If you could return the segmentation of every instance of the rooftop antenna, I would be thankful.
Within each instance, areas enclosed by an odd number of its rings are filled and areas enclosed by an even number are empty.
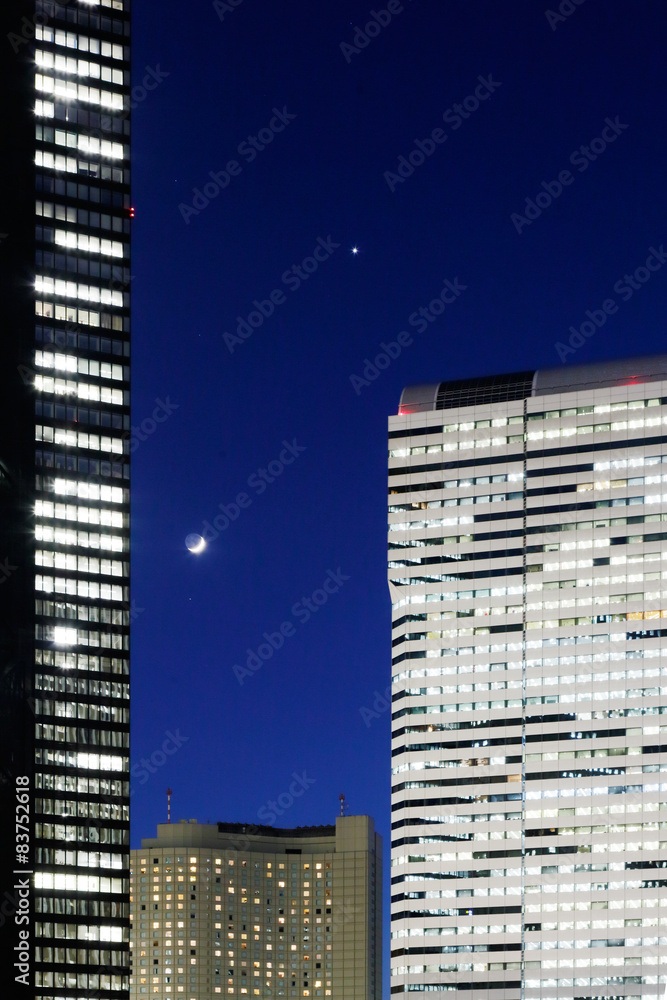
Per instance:
[[[340,816],[343,817],[346,815],[347,808],[347,804],[346,797],[344,793],[340,793],[339,797],[340,803]]]
[[[166,792],[167,796],[167,823],[171,825],[171,798],[173,793],[171,788],[167,788]]]

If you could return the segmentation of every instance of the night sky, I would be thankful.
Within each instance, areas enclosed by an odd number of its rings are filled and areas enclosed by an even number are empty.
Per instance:
[[[389,854],[390,720],[385,694],[390,678],[390,603],[386,579],[386,425],[406,384],[665,351],[667,211],[664,60],[667,18],[663,1],[554,3],[463,0],[381,0],[376,6],[356,0],[224,1],[134,5],[134,293],[133,498],[133,847],[166,819],[165,788],[172,786],[174,817],[298,825],[333,823],[344,791],[351,812],[373,814]],[[206,531],[211,543],[199,557],[186,551],[185,536]],[[297,774],[305,787],[294,800],[288,791]]]

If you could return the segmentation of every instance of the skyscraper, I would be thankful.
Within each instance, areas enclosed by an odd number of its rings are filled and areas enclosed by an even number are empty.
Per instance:
[[[389,431],[389,580],[393,606],[392,993],[451,991],[461,997],[573,999],[663,996],[666,934],[667,742],[667,355],[406,388]]]
[[[210,1000],[217,995],[235,998],[327,997],[340,1000],[382,1000],[382,841],[368,816],[337,817],[335,825],[289,829],[233,823],[199,824],[195,821],[159,825],[156,838],[143,839],[141,850],[132,850],[132,996],[133,1000]]]
[[[130,238],[129,97],[130,0],[4,0],[0,14],[3,53],[0,86],[5,141],[0,169],[0,313],[2,317],[2,365],[0,369],[0,713],[2,864],[0,940],[4,996],[28,996],[51,1000],[127,996],[129,932],[129,362],[129,242]]]

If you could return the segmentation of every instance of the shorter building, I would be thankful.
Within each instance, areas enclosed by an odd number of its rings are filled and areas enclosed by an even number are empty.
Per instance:
[[[231,823],[201,824],[194,820],[158,825],[156,838],[142,840],[142,849],[132,851],[131,898],[131,1000],[209,1000],[219,994],[235,998],[330,997],[334,1000],[382,1000],[382,840],[368,816],[337,817],[335,825],[289,829]]]

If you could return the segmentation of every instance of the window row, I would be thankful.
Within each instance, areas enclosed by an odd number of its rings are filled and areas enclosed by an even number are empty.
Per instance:
[[[77,106],[62,100],[51,101],[37,100],[35,104],[35,116],[49,118],[65,123],[67,127],[79,126],[83,130],[89,129],[112,135],[112,134],[129,137],[131,133],[131,124],[127,114],[128,100],[126,95],[123,114],[113,113],[101,106],[96,111],[94,106]]]
[[[98,38],[90,37],[44,25],[35,25],[35,36],[36,40],[80,51],[87,52],[116,60],[123,61],[127,59],[123,45],[104,41]]]
[[[61,601],[45,601],[37,600],[35,604],[36,612],[38,616],[61,618],[73,621],[96,622],[126,626],[130,625],[131,615],[129,611],[116,608],[102,607],[98,605],[82,605]]]
[[[76,898],[68,897],[36,897],[35,902],[35,913],[52,913],[62,915],[78,915],[88,917],[101,917],[105,919],[126,919],[128,914],[128,905],[124,902],[113,899],[109,900],[99,900],[89,897]],[[76,938],[77,923],[43,922],[39,921],[35,925],[36,936],[41,937]]]
[[[568,437],[577,434],[593,434],[606,433],[657,427],[667,423],[667,418],[657,415],[653,417],[639,418],[589,425],[584,425],[573,427],[560,428],[544,431],[528,431],[526,435],[526,441],[553,440]]]
[[[129,575],[129,564],[117,560],[101,559],[95,557],[81,556],[38,549],[35,555],[35,564],[40,567],[61,569],[70,571],[121,577]]]
[[[123,0],[89,0],[83,5],[74,6],[69,5],[65,7],[57,0],[40,0],[39,7],[40,11],[45,14],[47,23],[53,21],[61,21],[80,26],[88,32],[130,36],[130,21],[128,16],[125,20],[92,12],[100,7],[120,11],[125,10],[127,6]]]
[[[66,205],[38,200],[35,204],[35,210],[37,217],[52,218],[77,225],[98,229],[109,230],[120,233],[124,232],[130,234],[130,224],[128,219],[124,219],[118,216],[88,210],[71,205]]]
[[[75,157],[52,153],[47,151],[37,150],[35,154],[35,166],[46,169],[75,174],[80,174],[121,185],[129,183],[129,172],[119,167],[113,167],[85,160],[79,160]],[[48,117],[49,113],[53,115],[53,105],[47,106],[47,102],[37,102],[36,103],[36,114]]]
[[[52,815],[59,817],[97,818],[125,822],[129,822],[129,805],[105,802],[79,801],[67,799],[63,800],[46,797],[36,797],[35,802],[35,814]],[[129,886],[122,891],[129,893]],[[116,735],[122,735],[127,738],[128,734],[112,734]],[[100,735],[111,735],[106,732]]]
[[[123,160],[129,158],[129,147],[125,144],[102,139],[77,132],[68,131],[48,126],[36,125],[36,138],[38,142],[44,142],[75,149],[86,155],[99,156],[109,159]]]
[[[35,773],[35,788],[50,791],[72,792],[81,795],[96,795],[111,796],[115,798],[127,798],[129,794],[129,782],[118,779],[101,778],[58,773]],[[57,825],[48,831],[42,829],[39,835],[45,839],[53,839],[71,842],[89,839],[83,827]],[[98,758],[97,763],[91,766],[96,770],[129,771],[129,758],[90,754],[90,758]],[[58,752],[61,756],[76,757],[76,753],[69,751],[44,751],[52,756]],[[107,766],[108,762],[121,761],[121,767]],[[80,766],[78,762],[68,766],[75,767]],[[78,833],[85,833],[81,838]],[[125,843],[122,839],[117,843]],[[117,831],[120,835],[124,831]],[[85,756],[79,753],[79,757]]]
[[[626,574],[611,577],[603,576],[592,578],[582,578],[531,583],[526,586],[526,593],[532,593],[548,590],[576,588],[603,587],[633,583],[667,580],[667,571],[646,573]],[[420,604],[488,597],[499,597],[522,594],[524,588],[520,586],[503,587],[412,595],[402,599],[391,606],[395,609],[411,604]],[[426,620],[426,615],[420,614],[395,621],[393,627],[397,627],[404,620]]]
[[[123,69],[116,68],[97,62],[71,56],[67,56],[44,49],[37,48],[35,52],[35,60],[37,67],[79,77],[86,77],[111,83],[118,86],[125,86],[125,75]],[[117,50],[122,50],[122,46],[116,46]],[[109,43],[102,43],[109,49]],[[99,46],[99,41],[95,40]]]
[[[38,523],[35,527],[35,536],[36,540],[43,543],[87,548],[117,552],[125,551],[128,546],[127,539],[122,536],[92,533],[70,529],[54,527]]]
[[[47,889],[94,893],[109,893],[120,894],[128,891],[125,880],[118,878],[50,872],[36,872],[34,876],[34,884],[36,889]]]
[[[567,521],[558,523],[528,524],[524,530],[525,535],[572,531],[589,531],[612,528],[621,525],[646,523],[667,520],[667,513],[663,514],[655,514],[633,515],[629,517],[601,518],[590,520]],[[483,518],[463,515],[457,517],[397,522],[389,524],[389,533],[416,530],[425,530],[438,527],[461,524],[474,524],[479,527],[483,522]],[[646,504],[667,503],[667,495],[652,494],[645,496],[635,496],[626,498],[626,505],[633,505],[637,506]],[[410,540],[409,545],[426,545],[435,540],[426,538]],[[475,502],[489,501],[488,497],[476,497]],[[528,511],[529,518],[533,512]],[[473,498],[464,498],[465,501]]]
[[[125,973],[114,975],[109,973],[55,972],[37,970],[34,974],[34,983],[36,987],[60,990],[76,990],[85,991],[77,994],[77,996],[105,994],[109,991],[122,991],[127,989]],[[125,956],[118,959],[118,967],[122,970],[125,964]]]
[[[527,573],[564,571],[578,569],[591,569],[595,566],[600,565],[623,566],[623,565],[634,566],[638,564],[659,561],[661,557],[661,551],[631,555],[617,555],[609,557],[601,557],[599,561],[591,559],[570,560],[559,562],[530,563],[526,568]],[[662,558],[667,558],[667,549],[662,552]]]
[[[637,688],[618,691],[573,691],[539,697],[529,697],[525,699],[525,705],[570,704],[593,701],[599,702],[620,701],[661,697],[667,696],[667,687],[663,688],[657,686],[648,688]],[[521,697],[488,701],[471,701],[464,703],[455,703],[404,708],[394,713],[392,717],[395,719],[420,715],[448,714],[467,711],[484,711],[511,708],[521,708],[523,704]],[[652,711],[662,711],[662,707],[652,706]],[[482,685],[479,690],[490,690]]]
[[[41,74],[36,74],[35,85],[37,91],[54,97],[58,101],[69,102],[78,100],[113,111],[122,111],[125,103],[124,95],[95,87],[59,79]],[[55,108],[52,102],[37,102],[36,111],[38,117],[55,117]],[[114,70],[122,76],[122,71]],[[54,113],[48,113],[52,107]]]
[[[39,574],[36,577],[35,589],[40,592],[49,593],[58,593],[86,598],[119,601],[126,600],[123,586],[94,581],[46,576]]]
[[[42,300],[35,300],[35,315],[46,318],[64,321],[82,326],[101,327],[121,331],[126,328],[122,317],[79,308]]]
[[[65,520],[117,528],[127,527],[123,513],[119,511],[102,508],[90,508],[73,504],[68,504],[42,500],[37,500],[35,504],[35,516],[42,518],[54,518],[58,520]]]
[[[35,230],[35,235],[37,242],[47,243],[54,243],[58,246],[73,250],[116,258],[129,258],[129,245],[92,235],[82,234],[64,230],[56,230],[38,225]]]
[[[85,449],[123,455],[125,448],[124,438],[103,436],[91,433],[64,429],[50,426],[37,425],[35,429],[35,440],[71,448]]]
[[[38,275],[35,280],[35,291],[39,294],[60,296],[66,298],[71,298],[123,308],[125,304],[125,297],[123,292],[104,287],[93,286],[62,279],[55,279],[51,277]]]
[[[415,455],[430,454],[439,454],[477,448],[501,447],[510,444],[548,440],[554,440],[576,436],[639,430],[645,428],[657,427],[667,424],[667,417],[658,416],[590,425],[570,426],[546,431],[528,431],[525,436],[521,434],[506,436],[502,435],[422,446],[414,446],[409,448],[393,449],[389,451],[389,458],[402,458]],[[476,423],[488,426],[488,421]],[[469,425],[461,425],[467,429]]]
[[[65,329],[36,324],[36,339],[37,343],[54,344],[60,348],[77,349],[86,353],[90,352],[129,357],[130,353],[130,345],[129,340],[113,339],[111,337],[85,333],[69,328]],[[106,328],[111,330],[111,314],[102,313],[102,326],[104,327],[106,318]]]
[[[55,718],[73,718],[86,719],[93,721],[125,725],[129,724],[129,712],[127,708],[119,707],[114,704],[99,704],[71,701],[60,701],[49,699],[36,698],[35,703],[35,714],[40,715],[49,715]],[[82,766],[88,766],[85,762]],[[85,756],[81,759],[85,761]]]
[[[36,449],[35,454],[35,465],[47,469],[54,469],[61,473],[72,473],[85,476],[108,478],[129,479],[130,468],[129,463],[115,462],[110,462],[103,459],[85,457],[76,453],[57,451],[50,449]]]
[[[72,280],[90,279],[96,281],[108,282],[110,286],[119,289],[129,284],[128,269],[120,265],[107,262],[112,259],[99,256],[78,256],[69,252],[54,252],[50,250],[37,249],[35,253],[35,267],[41,273],[59,272],[56,277],[66,274]],[[87,325],[97,325],[104,329],[118,329],[129,333],[129,316],[125,316],[125,323],[118,325],[111,323],[111,314],[103,312],[99,318],[99,322],[92,317]],[[62,313],[57,313],[58,318],[62,318]]]
[[[73,694],[79,696],[91,695],[99,697],[129,700],[129,687],[127,683],[78,676],[36,673],[35,686],[37,690]],[[48,763],[62,764],[68,766],[84,766],[76,763],[77,759],[76,754],[72,759],[67,751],[53,751],[54,756],[45,757],[43,762]],[[123,758],[112,757],[110,766],[106,769],[116,770],[123,769],[116,764]],[[95,767],[95,762],[92,756],[86,754],[81,760],[87,760],[86,766]],[[105,757],[105,765],[109,763]]]
[[[119,190],[103,187],[94,183],[86,183],[52,175],[38,173],[36,180],[36,190],[47,194],[65,197],[94,205],[100,205],[118,210],[125,209],[128,213],[131,206],[130,195]]]
[[[129,503],[129,491],[120,487],[110,486],[60,479],[55,479],[45,483],[46,489],[51,484],[51,489],[57,494],[73,496],[86,500],[119,503]]]
[[[100,426],[109,428],[130,430],[130,415],[102,410],[92,407],[79,407],[58,402],[54,403],[40,397],[35,399],[35,416],[50,420],[74,422],[81,424],[89,424],[94,427]],[[52,489],[52,480],[44,477],[48,484],[45,488]],[[41,489],[41,477],[38,477],[37,490]]]
[[[35,727],[35,736],[37,740],[70,743],[84,745],[129,748],[129,733],[86,727],[63,726],[38,723]],[[126,816],[106,814],[99,814],[108,819],[124,819]],[[69,812],[61,815],[75,815]],[[88,813],[80,813],[78,815],[88,815]],[[90,815],[99,815],[91,812]]]
[[[653,611],[648,610],[625,613],[619,612],[582,617],[535,621],[529,621],[525,624],[527,629],[565,627],[616,622],[658,619],[667,617],[667,611],[657,610]]]
[[[119,853],[109,853],[96,851],[68,850],[37,847],[37,863],[59,866],[86,868],[124,869],[127,856]]]
[[[35,628],[35,638],[41,641],[53,643],[59,646],[81,646],[98,647],[104,649],[129,650],[129,636],[102,632],[78,630],[74,628],[37,624]]]
[[[664,398],[652,398],[607,403],[603,403],[575,408],[569,408],[528,414],[527,421],[536,421],[548,419],[558,419],[569,416],[593,413],[598,414],[620,412],[626,410],[634,410],[663,405],[667,402]]]
[[[77,653],[55,650],[36,649],[35,654],[35,664],[54,668],[58,671],[63,670],[72,670],[96,672],[127,676],[129,672],[129,665],[128,660],[120,657],[101,656],[84,653]],[[85,678],[78,677],[75,682],[79,685],[78,690],[86,694],[88,689],[80,686],[97,683],[97,678]],[[58,687],[59,684],[65,685],[70,683],[70,678],[59,674],[55,678],[56,690],[75,690],[68,687]],[[105,693],[101,687],[97,693]],[[91,688],[91,693],[95,693]]]
[[[652,398],[617,402],[612,404],[599,404],[528,414],[527,418],[529,422],[539,420],[568,417],[587,414],[609,413],[627,410],[635,410],[650,407],[664,405],[667,400],[660,398]],[[510,424],[523,424],[523,416],[513,416],[508,418],[500,417],[476,421],[471,421],[414,429],[408,428],[391,432],[390,437],[407,437],[428,434],[451,433],[489,427],[501,427]]]
[[[656,590],[647,592],[579,597],[574,596],[558,601],[548,601],[537,603],[491,606],[477,606],[457,611],[447,611],[433,614],[409,615],[395,624],[394,629],[404,622],[425,621],[440,621],[468,617],[519,614],[525,609],[529,612],[570,608],[581,608],[596,605],[606,607],[611,604],[620,603],[658,600],[662,597],[667,598],[667,591]],[[435,638],[439,636],[437,632],[432,633],[422,633],[420,637]]]
[[[622,632],[608,634],[595,634],[572,636],[564,636],[526,641],[526,648],[532,649],[558,646],[600,644],[607,644],[611,642],[626,642],[636,638],[660,638],[660,634],[652,635],[666,630],[648,630],[639,636]],[[447,658],[465,655],[480,654],[487,656],[494,653],[514,652],[522,649],[522,642],[508,642],[489,645],[462,646],[452,649],[433,649],[410,652],[394,658],[394,663],[405,659]],[[634,649],[630,647],[627,651],[627,659],[656,656],[661,652],[655,649]],[[421,676],[439,676],[440,668],[436,667],[434,673],[428,672]],[[617,659],[616,655],[604,653],[602,658]],[[502,669],[501,665],[493,664],[492,669]],[[466,671],[471,670],[470,666],[465,666]],[[597,660],[597,655],[590,658]],[[623,659],[624,651],[619,658]],[[419,676],[415,672],[411,676]]]
[[[47,351],[37,350],[35,354],[35,365],[38,367],[102,378],[119,381],[128,380],[128,370],[126,366],[69,355],[52,353]]]

